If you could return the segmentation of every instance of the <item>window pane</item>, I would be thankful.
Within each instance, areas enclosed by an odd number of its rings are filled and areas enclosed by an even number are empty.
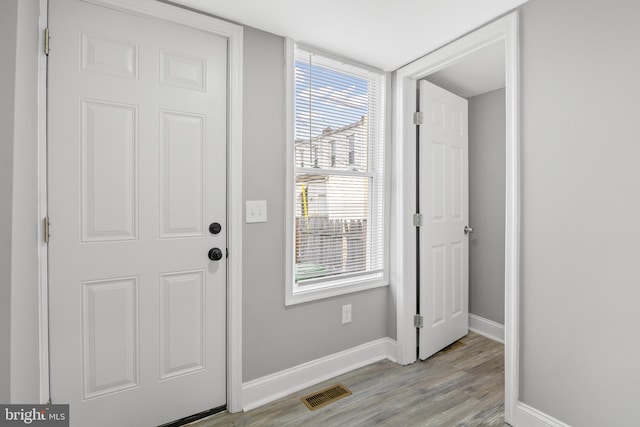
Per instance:
[[[345,67],[327,65],[331,60],[300,50],[296,53],[294,91],[296,192],[295,211],[295,282],[306,288],[325,281],[380,271],[383,266],[384,241],[383,194],[383,117],[382,77],[378,74],[367,77],[367,71],[348,72]]]
[[[371,245],[367,243],[369,234],[369,178],[336,176],[320,177],[310,175],[299,175],[296,187],[298,211],[296,217],[296,249],[297,279],[300,280],[367,271],[367,267],[371,253]]]
[[[297,60],[295,64],[296,68],[295,95],[295,130],[296,164],[300,167],[333,168],[337,169],[367,171],[368,166],[369,140],[368,135],[370,83],[367,79],[321,66],[313,65],[313,58],[309,54],[307,61]],[[332,140],[335,144],[333,154],[330,143]]]

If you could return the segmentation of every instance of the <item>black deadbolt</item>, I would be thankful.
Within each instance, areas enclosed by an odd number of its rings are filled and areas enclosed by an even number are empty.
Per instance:
[[[218,261],[222,259],[223,255],[221,249],[217,248],[213,248],[208,252],[208,256],[210,260],[214,261]]]
[[[214,234],[218,234],[220,233],[222,228],[221,224],[217,223],[218,222],[214,222],[210,224],[209,229],[210,233]]]

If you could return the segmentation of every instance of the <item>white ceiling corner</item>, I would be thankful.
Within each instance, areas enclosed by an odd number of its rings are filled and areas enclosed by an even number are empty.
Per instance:
[[[308,0],[172,0],[172,1],[225,19],[254,27],[277,35],[284,36],[387,71],[393,71],[528,1],[528,0],[328,0],[312,2]]]

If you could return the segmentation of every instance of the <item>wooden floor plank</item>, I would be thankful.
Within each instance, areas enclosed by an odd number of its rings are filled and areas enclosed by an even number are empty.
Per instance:
[[[223,413],[192,423],[189,427],[247,427],[262,426],[295,427],[359,426],[498,427],[508,426],[504,423],[504,349],[503,345],[471,332],[460,340],[463,345],[457,345],[436,354],[429,359],[406,366],[402,366],[387,360],[374,363],[273,402],[248,412],[235,414]],[[341,382],[354,394],[312,412],[300,401],[300,397],[332,385]]]

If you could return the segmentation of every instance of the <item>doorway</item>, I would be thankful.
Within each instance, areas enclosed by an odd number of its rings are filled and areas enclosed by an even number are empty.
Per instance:
[[[420,108],[425,121],[419,128],[419,144],[417,149],[419,186],[419,205],[423,220],[420,229],[420,267],[418,296],[419,312],[424,320],[419,332],[419,357],[423,359],[440,350],[467,333],[468,329],[504,343],[504,257],[505,133],[505,72],[504,43],[496,42],[421,80],[419,92]],[[436,157],[443,158],[435,164]]]
[[[414,197],[417,193],[416,183],[415,146],[417,131],[412,119],[417,103],[416,85],[418,81],[461,62],[486,48],[499,44],[505,58],[505,135],[505,254],[504,281],[505,303],[504,317],[505,329],[505,421],[513,420],[517,400],[518,380],[518,307],[519,273],[518,269],[519,247],[519,183],[518,94],[518,13],[513,13],[459,39],[397,71],[396,76],[396,143],[395,168],[403,173],[396,183],[392,204],[396,207],[394,224],[397,228],[392,263],[392,273],[397,304],[397,323],[398,361],[403,364],[415,363],[417,340],[414,318],[418,296],[416,290],[417,277],[416,229],[411,221],[411,214],[418,211]]]

